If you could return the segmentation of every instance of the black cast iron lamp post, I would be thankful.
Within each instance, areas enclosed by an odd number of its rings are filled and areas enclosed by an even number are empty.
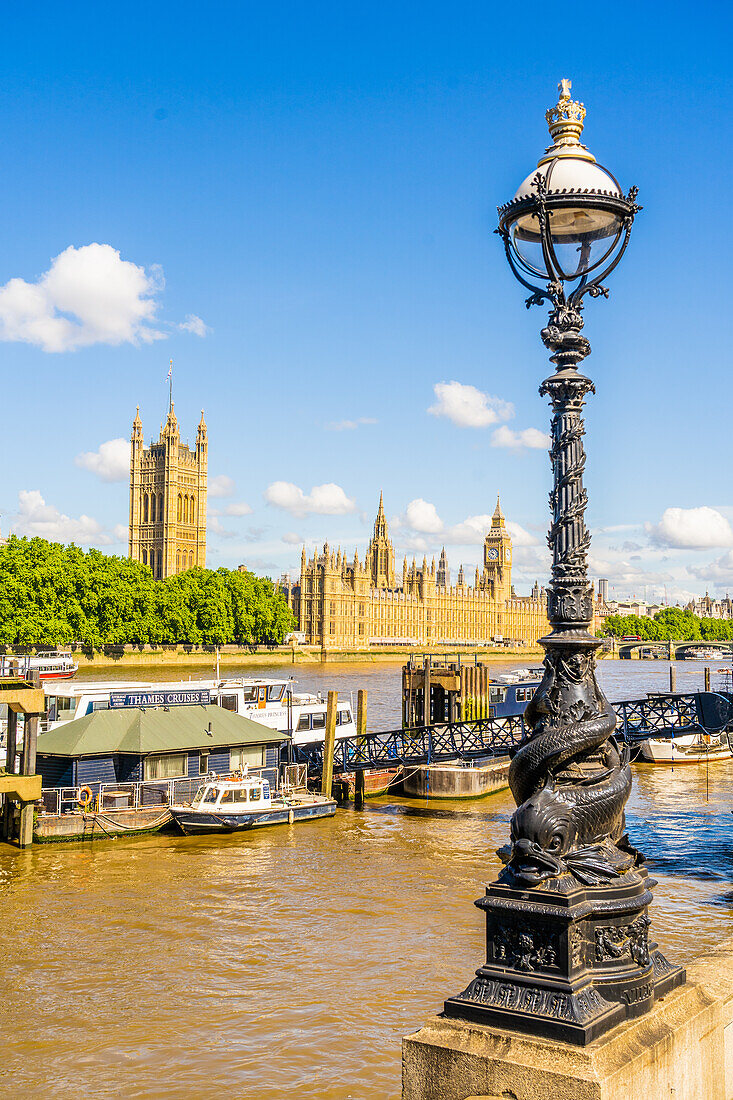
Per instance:
[[[595,653],[601,643],[591,633],[593,602],[586,561],[590,537],[585,525],[583,402],[594,384],[577,369],[591,348],[582,333],[584,297],[609,296],[603,282],[626,250],[637,205],[635,187],[626,193],[580,142],[586,109],[570,98],[570,81],[562,80],[558,104],[545,114],[553,142],[509,203],[499,209],[499,232],[514,274],[530,292],[526,305],[551,303],[549,322],[541,334],[556,370],[539,388],[552,401],[552,518],[548,539],[552,554],[552,578],[548,596],[548,617],[553,631],[540,641],[546,653],[543,679],[524,715],[529,733],[511,761],[508,780],[517,805],[511,824],[511,843],[500,852],[506,867],[477,903],[486,913],[487,959],[464,993],[445,1002],[445,1014],[584,1044],[625,1019],[645,1013],[661,995],[685,980],[684,971],[668,962],[649,937],[651,886],[641,855],[628,842],[623,811],[632,786],[628,754],[615,738],[616,716],[595,679]]]

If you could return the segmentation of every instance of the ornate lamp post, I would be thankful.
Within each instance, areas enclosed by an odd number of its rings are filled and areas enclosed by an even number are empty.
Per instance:
[[[476,904],[486,912],[487,961],[465,991],[445,1003],[445,1014],[584,1044],[626,1018],[646,1013],[656,998],[684,981],[684,971],[668,962],[649,938],[650,882],[641,857],[625,836],[624,808],[632,786],[628,756],[613,736],[617,718],[595,679],[595,653],[601,643],[590,633],[593,605],[586,558],[590,537],[585,525],[583,402],[594,384],[577,369],[591,348],[582,333],[584,297],[609,296],[603,282],[624,254],[637,210],[635,186],[625,196],[616,180],[580,142],[586,109],[570,97],[570,81],[562,80],[558,104],[545,114],[553,142],[511,201],[499,209],[499,232],[514,275],[530,292],[526,305],[551,303],[549,322],[541,334],[556,370],[539,388],[552,401],[552,519],[548,539],[553,556],[548,611],[552,633],[540,641],[546,651],[543,679],[524,716],[531,732],[511,761],[509,783],[517,805],[511,824],[511,844],[499,853],[507,866]]]

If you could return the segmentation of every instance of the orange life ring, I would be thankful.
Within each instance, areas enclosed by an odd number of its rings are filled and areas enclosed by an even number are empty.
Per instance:
[[[82,809],[86,810],[89,806],[93,798],[93,793],[91,789],[88,785],[86,785],[80,788],[77,800]]]

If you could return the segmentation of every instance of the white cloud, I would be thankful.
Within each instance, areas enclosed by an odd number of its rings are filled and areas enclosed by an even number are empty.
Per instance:
[[[282,541],[288,545],[300,545],[303,541],[297,533],[293,532],[287,532],[282,535]]]
[[[691,574],[701,580],[712,581],[719,585],[730,585],[733,581],[733,551],[730,550],[719,558],[704,565],[688,567]]]
[[[703,549],[733,546],[733,531],[727,519],[718,511],[706,506],[695,508],[687,509],[672,507],[665,510],[659,523],[655,525],[647,523],[645,527],[654,543],[679,549]]]
[[[39,490],[21,490],[18,495],[18,511],[13,521],[13,530],[18,536],[39,537],[52,541],[67,543],[71,542],[82,543],[109,544],[112,540],[97,521],[85,514],[75,519],[65,515],[52,505],[47,505]]]
[[[459,427],[483,428],[500,421],[510,419],[514,414],[514,408],[512,404],[485,393],[471,385],[452,381],[447,383],[443,382],[434,385],[434,392],[437,399],[436,403],[428,408],[428,413],[438,417],[446,417]]]
[[[33,284],[16,277],[0,288],[0,340],[30,343],[47,352],[62,352],[98,344],[118,345],[124,343],[151,342],[165,335],[151,327],[158,307],[155,296],[164,286],[161,270],[154,266],[148,271],[132,262],[121,259],[119,251],[107,244],[93,243],[79,248],[71,246],[53,260],[49,269]]]
[[[102,443],[96,452],[84,452],[77,455],[74,461],[76,466],[88,470],[106,482],[126,481],[129,477],[130,471],[130,444],[128,440],[121,438],[116,438]]]
[[[113,528],[113,541],[127,545],[129,544],[129,526],[121,524],[116,524]]]
[[[438,515],[435,505],[421,498],[417,498],[408,504],[404,520],[405,524],[414,531],[426,533],[437,533],[443,529],[443,522]]]
[[[362,417],[352,420],[347,419],[335,422],[325,424],[326,430],[335,431],[354,430],[363,425],[373,425],[378,423],[377,419],[369,417]]]
[[[446,527],[433,504],[419,497],[408,504],[405,514],[397,519],[395,527],[399,531],[409,530],[419,535],[440,535],[440,540],[431,540],[418,537],[405,539],[405,543],[410,549],[423,550],[438,546],[438,542],[448,545],[463,546],[481,546],[492,525],[492,515],[487,513],[468,517],[460,523]],[[538,539],[520,525],[509,520],[506,524],[515,548],[534,547],[539,545]]]
[[[240,502],[234,502],[226,506],[223,513],[228,516],[239,517],[251,514],[253,509],[244,501]]]
[[[308,514],[340,515],[354,512],[356,508],[355,500],[347,497],[343,489],[334,483],[328,483],[318,486],[314,486],[308,495],[295,484],[282,481],[276,481],[267,487],[263,495],[266,502],[290,512],[297,517],[302,517]]]
[[[185,322],[178,324],[180,329],[191,333],[200,337],[205,337],[211,330],[200,317],[194,314],[189,314],[186,318]]]
[[[491,447],[505,447],[515,449],[545,449],[550,446],[551,440],[549,435],[536,428],[530,428],[519,430],[513,430],[503,424],[493,432],[491,440]]]
[[[218,498],[232,496],[236,488],[234,480],[226,475],[218,475],[208,479],[208,496]]]

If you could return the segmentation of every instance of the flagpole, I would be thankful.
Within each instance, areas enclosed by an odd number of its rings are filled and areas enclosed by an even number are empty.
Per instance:
[[[172,410],[172,374],[173,362],[171,358],[169,365],[168,379],[169,381],[169,414]]]

